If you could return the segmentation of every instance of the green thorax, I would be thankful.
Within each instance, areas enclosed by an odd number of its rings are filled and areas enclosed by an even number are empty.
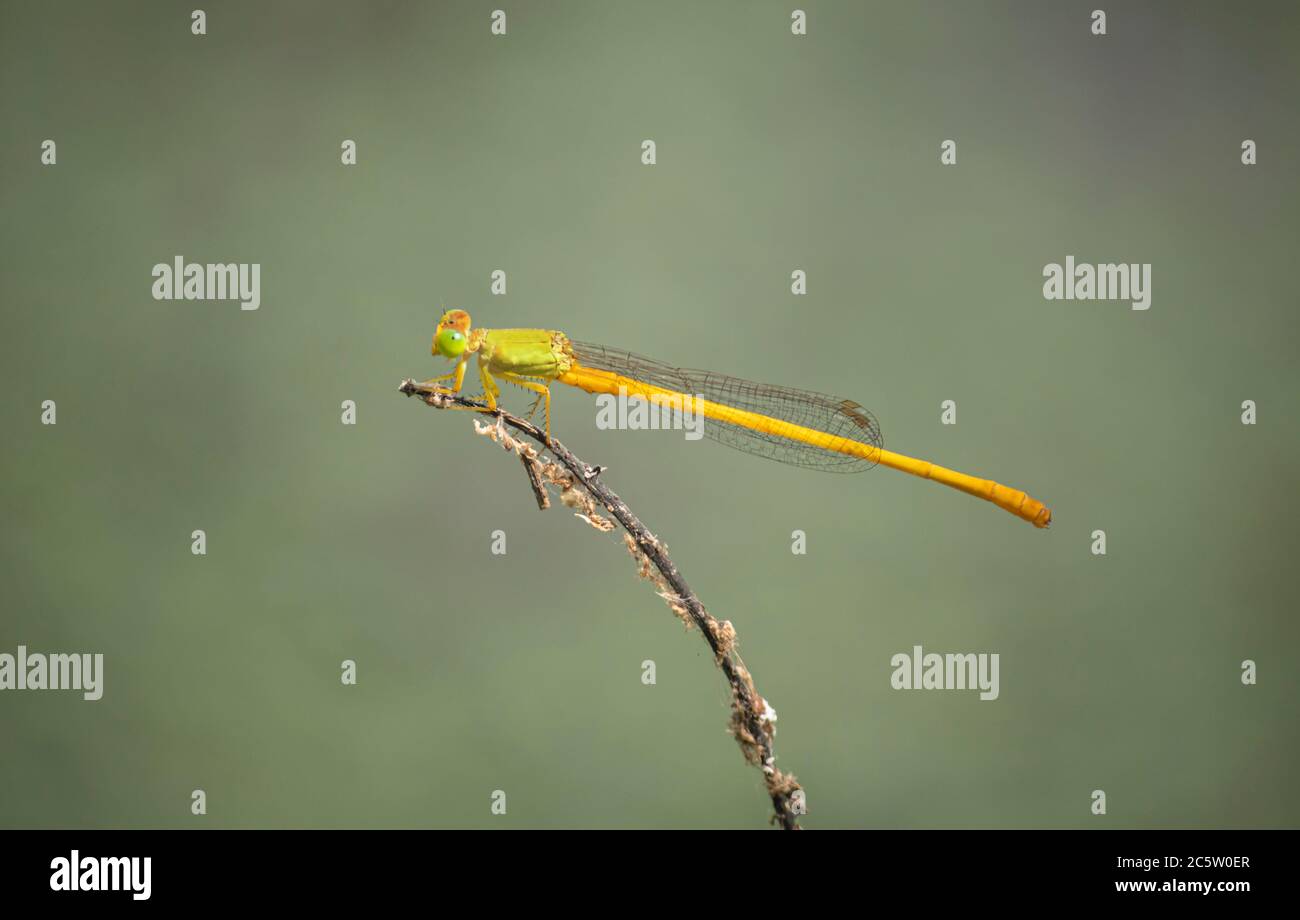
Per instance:
[[[568,337],[560,332],[541,329],[489,329],[475,331],[471,336],[471,349],[478,352],[480,362],[492,372],[553,379],[567,372],[574,363]]]

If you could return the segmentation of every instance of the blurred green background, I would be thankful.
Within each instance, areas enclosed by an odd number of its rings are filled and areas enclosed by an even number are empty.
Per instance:
[[[591,398],[556,387],[555,431],[644,517],[713,613],[736,624],[746,662],[779,715],[778,763],[806,785],[810,827],[1296,826],[1300,812],[1295,552],[1300,437],[1297,433],[1297,7],[1291,3],[1108,3],[1108,36],[1089,34],[1090,3],[834,3],[806,0],[808,35],[790,35],[790,3],[456,3],[207,3],[208,35],[190,34],[190,3],[0,4],[3,277],[0,650],[103,652],[106,695],[94,704],[73,693],[0,693],[0,824],[7,826],[763,827],[769,810],[760,779],[725,733],[727,691],[698,634],[686,633],[635,571],[619,540],[533,503],[517,462],[473,435],[468,415],[435,412],[395,392],[400,379],[445,371],[428,353],[439,305],[467,307],[481,326],[544,326],[691,366],[845,395],[875,411],[890,448],[1022,488],[1054,508],[1055,525],[1042,533],[987,504],[885,469],[850,477],[803,472],[672,433],[596,431]],[[178,256],[262,264],[262,307],[152,300],[150,267]],[[890,657],[918,643],[928,651],[1000,653],[1001,697],[892,691]],[[1041,268],[1064,259],[1153,263],[1153,306],[1043,300]],[[1259,143],[1259,165],[1240,165],[1241,139]],[[943,139],[958,141],[958,166],[939,166]],[[358,661],[358,686],[340,685],[341,660]],[[358,166],[340,165],[342,139],[358,141]],[[507,10],[508,35],[489,34],[493,8]],[[57,140],[58,165],[39,165],[43,139]],[[508,294],[489,295],[492,270],[508,271]],[[1240,684],[1244,658],[1259,662],[1258,686]],[[1091,790],[1107,791],[1108,815],[1090,815]],[[358,425],[339,424],[342,400],[358,402]],[[194,788],[208,793],[208,816],[189,814]],[[58,425],[39,424],[43,399],[58,402]],[[806,297],[789,293],[795,268],[809,272]],[[1259,424],[1239,423],[1243,399],[1258,402]],[[193,529],[207,530],[208,555],[190,554]],[[644,138],[657,141],[658,165],[640,165]],[[1107,531],[1108,555],[1090,554],[1092,530]],[[945,399],[958,402],[958,425],[939,424]],[[791,554],[791,531],[808,533],[808,555]],[[507,792],[508,814],[489,814],[494,789]],[[492,531],[507,533],[507,555],[490,554]],[[657,685],[640,683],[643,660],[657,662]]]

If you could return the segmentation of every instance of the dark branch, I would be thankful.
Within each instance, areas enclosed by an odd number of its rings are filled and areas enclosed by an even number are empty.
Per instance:
[[[629,550],[641,565],[642,575],[657,583],[668,606],[689,625],[698,627],[730,685],[732,696],[731,728],[747,761],[760,768],[775,812],[773,820],[785,829],[798,830],[797,817],[804,812],[802,790],[795,778],[776,769],[773,743],[775,714],[758,693],[751,676],[735,649],[736,633],[729,621],[718,621],[708,613],[667,554],[663,546],[612,490],[597,478],[604,470],[585,463],[536,425],[501,409],[489,409],[484,403],[406,379],[398,390],[408,396],[419,396],[432,408],[472,410],[497,419],[497,429],[485,429],[487,435],[519,453],[540,508],[549,506],[543,480],[561,488],[564,501],[590,512],[582,515],[600,529],[610,529],[594,510],[593,499],[626,530]],[[505,424],[537,442],[553,456],[558,466],[541,462],[535,449],[510,437],[500,427]],[[576,499],[577,487],[591,497]]]

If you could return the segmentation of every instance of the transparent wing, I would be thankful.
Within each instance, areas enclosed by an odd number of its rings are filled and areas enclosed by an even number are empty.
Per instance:
[[[752,412],[879,449],[883,448],[883,437],[875,417],[858,403],[814,392],[753,382],[708,371],[678,368],[619,349],[587,343],[571,342],[573,354],[582,365],[619,374],[670,390],[701,397],[715,403]],[[748,453],[802,467],[831,472],[858,472],[875,466],[876,462],[741,425],[709,419],[705,423],[705,434],[715,440]]]

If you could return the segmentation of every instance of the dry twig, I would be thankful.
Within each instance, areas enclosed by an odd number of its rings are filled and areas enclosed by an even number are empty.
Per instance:
[[[595,529],[609,531],[615,526],[599,512],[602,508],[626,530],[624,541],[643,578],[652,581],[671,610],[689,627],[698,627],[730,685],[732,694],[730,728],[747,762],[760,768],[775,812],[772,820],[786,830],[798,830],[797,816],[804,812],[802,790],[795,778],[776,769],[773,747],[776,713],[757,692],[753,679],[736,650],[736,633],[730,621],[718,621],[707,612],[667,554],[663,544],[639,521],[626,504],[598,478],[603,468],[587,465],[536,425],[501,409],[492,410],[482,403],[407,379],[398,390],[408,396],[420,396],[431,408],[467,408],[496,419],[494,426],[475,421],[477,431],[519,455],[540,509],[550,507],[544,483],[559,488],[561,501]],[[544,461],[537,449],[507,433],[505,425],[519,431],[549,451],[555,461]]]

